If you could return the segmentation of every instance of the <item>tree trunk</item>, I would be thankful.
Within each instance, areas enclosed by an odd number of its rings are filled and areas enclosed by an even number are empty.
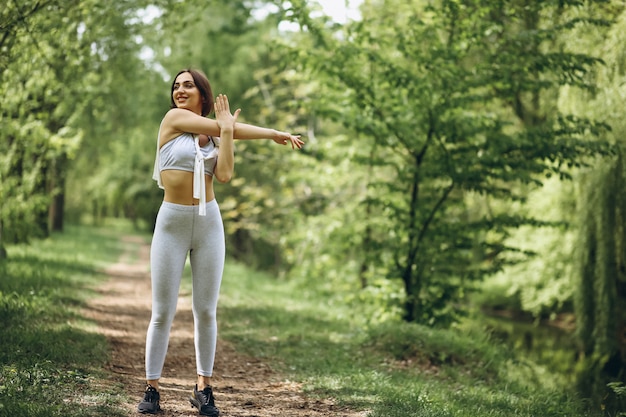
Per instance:
[[[411,270],[411,268],[406,268],[402,277],[405,287],[406,299],[404,305],[404,313],[403,317],[405,321],[410,323],[417,322],[419,317],[421,316],[421,307],[419,301],[419,294],[421,291],[421,279],[415,279]]]
[[[7,258],[7,252],[5,248],[4,248],[2,236],[2,222],[0,219],[0,261]]]
[[[577,329],[583,369],[578,376],[578,388],[582,393],[608,412],[613,413],[624,409],[625,401],[608,388],[607,384],[613,382],[623,382],[626,375],[626,323],[625,319],[626,287],[626,228],[624,212],[626,201],[622,191],[626,181],[621,154],[616,162],[609,168],[595,173],[595,177],[587,181],[582,197],[581,245],[576,300]]]
[[[47,190],[48,194],[52,196],[48,211],[48,231],[62,231],[63,229],[64,208],[65,196],[65,167],[67,159],[64,155],[51,161],[50,169],[48,170],[48,175]]]
[[[64,190],[60,192],[55,194],[51,202],[49,209],[49,216],[48,220],[49,226],[51,231],[56,232],[63,232],[63,220],[65,195]]]

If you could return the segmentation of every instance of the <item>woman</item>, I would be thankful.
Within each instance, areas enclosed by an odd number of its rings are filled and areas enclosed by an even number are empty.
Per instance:
[[[300,136],[236,122],[240,109],[231,114],[227,97],[220,94],[214,102],[210,85],[205,75],[198,70],[184,69],[177,74],[171,88],[171,108],[163,118],[159,131],[154,178],[164,190],[164,198],[158,214],[151,249],[152,315],[147,332],[146,347],[146,372],[147,388],[137,410],[142,413],[157,413],[160,409],[159,381],[166,355],[171,325],[175,314],[179,288],[188,253],[192,270],[192,304],[197,372],[197,383],[190,400],[203,416],[218,416],[210,381],[213,370],[217,336],[216,310],[225,257],[224,229],[213,189],[213,176],[221,182],[230,181],[234,167],[233,139],[269,138],[280,144],[290,143],[294,149],[303,146]],[[216,121],[205,117],[215,109]]]

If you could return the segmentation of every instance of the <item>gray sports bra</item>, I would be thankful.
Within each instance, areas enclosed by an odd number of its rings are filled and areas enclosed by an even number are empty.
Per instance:
[[[192,134],[188,133],[184,133],[163,145],[160,150],[159,167],[159,171],[168,170],[172,169],[193,172],[196,158],[196,153],[195,140]],[[204,173],[208,175],[212,176],[214,171],[217,159],[217,149],[213,138],[210,138],[209,143],[203,147],[198,147],[204,160]]]
[[[163,186],[161,180],[160,172],[164,170],[180,170],[193,172],[193,197],[200,200],[199,209],[199,214],[204,217],[206,210],[205,175],[213,176],[217,160],[219,149],[219,138],[210,137],[209,143],[203,147],[199,147],[198,138],[190,133],[184,133],[179,136],[169,141],[159,149],[157,140],[157,147],[154,170],[153,171],[153,178],[158,184],[161,189]]]

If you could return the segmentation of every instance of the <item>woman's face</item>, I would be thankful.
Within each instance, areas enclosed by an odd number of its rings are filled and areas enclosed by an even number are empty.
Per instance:
[[[183,108],[192,111],[200,115],[202,111],[202,98],[199,90],[196,85],[192,76],[189,72],[184,72],[177,76],[173,86],[172,97],[175,104],[178,108]]]

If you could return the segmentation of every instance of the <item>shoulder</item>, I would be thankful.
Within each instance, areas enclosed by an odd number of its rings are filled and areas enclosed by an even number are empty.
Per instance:
[[[204,119],[204,117],[199,115],[195,113],[190,110],[178,108],[172,108],[164,115],[163,120],[163,125],[170,125],[177,126],[181,124],[187,124],[195,120]]]
[[[172,125],[174,120],[177,118],[177,114],[179,109],[170,109],[163,117],[161,123],[161,132],[165,131],[170,129]]]
[[[186,113],[190,113],[188,111],[183,109],[173,108],[168,111],[164,116],[161,123],[159,138],[159,143],[161,147],[166,143],[179,136],[184,132],[180,130],[177,126],[180,119],[186,116],[185,112]]]
[[[191,112],[187,110],[178,108],[172,108],[166,112],[163,118],[163,124],[166,124],[174,122],[176,120],[189,115]]]
[[[197,114],[190,110],[178,108],[172,108],[163,116],[162,125],[165,130],[169,130],[181,133],[187,132],[198,133],[202,132],[202,123],[207,119],[203,116]]]

